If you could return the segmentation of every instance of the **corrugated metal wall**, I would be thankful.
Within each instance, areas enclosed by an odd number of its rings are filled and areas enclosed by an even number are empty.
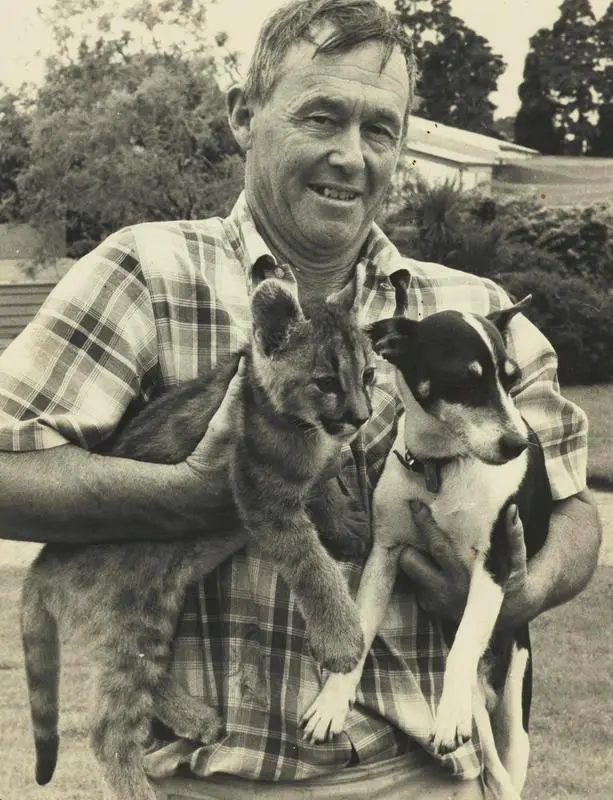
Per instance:
[[[5,283],[0,285],[0,352],[2,352],[34,316],[54,286],[54,283]]]

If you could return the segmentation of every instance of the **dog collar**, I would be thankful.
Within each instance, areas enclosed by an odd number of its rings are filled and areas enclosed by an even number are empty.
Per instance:
[[[408,470],[418,474],[423,474],[427,490],[433,493],[439,493],[441,485],[441,468],[453,460],[449,458],[441,459],[420,460],[416,457],[407,449],[403,456],[398,450],[394,449],[394,453],[402,465]]]

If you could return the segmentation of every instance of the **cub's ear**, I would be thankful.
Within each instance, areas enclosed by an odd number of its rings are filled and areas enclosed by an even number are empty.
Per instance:
[[[290,330],[298,323],[304,320],[304,316],[296,297],[288,286],[281,282],[271,278],[262,281],[253,292],[251,299],[251,307],[253,322],[253,334],[256,341],[267,356],[280,349],[286,344]]]
[[[336,306],[348,313],[353,312],[358,313],[360,306],[360,302],[365,279],[365,268],[362,263],[358,263],[354,272],[353,278],[344,288],[339,291],[329,295],[326,299],[326,304]]]
[[[403,317],[394,317],[380,320],[365,329],[370,337],[374,350],[395,366],[399,366],[401,362],[406,360],[411,352],[415,339],[416,330],[418,322]]]
[[[487,317],[497,327],[500,332],[504,333],[507,329],[509,323],[514,316],[519,313],[525,308],[531,304],[532,296],[530,293],[520,301],[512,306],[502,310],[490,313]]]

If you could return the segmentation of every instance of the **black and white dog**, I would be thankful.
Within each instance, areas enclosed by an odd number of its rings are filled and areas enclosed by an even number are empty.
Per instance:
[[[351,674],[330,674],[319,695],[301,719],[306,739],[316,743],[342,731],[348,711],[352,706],[366,656],[383,619],[397,573],[399,553],[406,544],[427,550],[407,512],[407,501],[415,498],[428,505],[438,528],[454,533],[458,551],[471,573],[468,597],[459,626],[451,632],[442,694],[431,735],[435,752],[450,752],[470,738],[475,724],[484,756],[486,783],[496,798],[519,799],[526,775],[529,751],[527,731],[531,694],[530,644],[527,625],[511,632],[494,632],[510,567],[505,517],[509,504],[517,503],[524,530],[528,558],[541,549],[547,533],[552,500],[541,449],[508,394],[520,371],[507,353],[504,338],[510,321],[529,301],[528,297],[516,305],[485,317],[456,311],[440,311],[418,322],[399,316],[377,322],[370,328],[374,347],[393,367],[404,409],[393,450],[388,457],[373,497],[373,546],[365,566],[357,597],[366,643],[362,661]]]

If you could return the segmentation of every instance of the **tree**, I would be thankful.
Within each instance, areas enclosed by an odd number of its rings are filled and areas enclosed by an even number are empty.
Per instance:
[[[412,36],[419,73],[416,92],[420,99],[419,114],[430,120],[489,135],[493,130],[493,114],[496,107],[488,97],[496,90],[498,79],[506,67],[501,57],[493,53],[487,40],[466,25],[463,20],[451,14],[450,0],[395,0],[396,15]],[[427,2],[428,9],[417,6]]]
[[[70,255],[78,256],[113,230],[141,221],[177,218],[193,218],[226,212],[241,187],[242,160],[228,126],[223,95],[217,84],[217,66],[209,50],[197,43],[186,52],[176,43],[162,47],[153,42],[146,51],[136,41],[128,28],[115,37],[109,36],[91,41],[81,37],[76,47],[67,35],[56,56],[48,61],[46,75],[39,91],[29,130],[33,159],[18,181],[29,217],[40,224],[59,219],[66,223]],[[138,3],[139,9],[149,8],[149,3]]]
[[[29,104],[27,100],[21,101],[17,95],[7,90],[0,85],[0,223],[23,221],[22,208],[22,200],[17,182],[18,176],[28,165],[30,158],[30,147],[27,133]]]
[[[564,145],[563,134],[556,125],[556,119],[558,112],[558,105],[549,95],[543,81],[544,76],[541,68],[539,56],[536,52],[531,52],[527,55],[524,68],[523,81],[519,88],[519,95],[521,102],[515,121],[515,143],[538,150],[542,153],[551,155],[564,153]]]
[[[560,16],[551,29],[541,28],[530,40],[530,49],[525,62],[524,79],[519,92],[522,103],[516,122],[516,142],[533,147],[547,154],[562,153],[580,155],[588,152],[597,133],[596,127],[599,101],[594,68],[599,56],[599,47],[596,31],[596,22],[589,0],[563,0],[560,9]]]
[[[597,127],[597,134],[592,143],[590,155],[596,156],[613,157],[613,3],[611,3],[596,25],[596,34],[599,50],[599,58],[595,61],[596,87],[600,96],[600,103]]]

